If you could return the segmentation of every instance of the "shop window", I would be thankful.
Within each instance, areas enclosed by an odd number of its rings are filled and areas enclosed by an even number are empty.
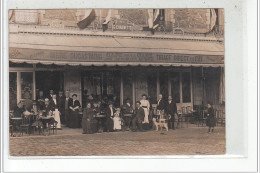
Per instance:
[[[32,99],[33,97],[33,73],[31,72],[21,72],[21,98],[24,99]]]
[[[10,110],[12,110],[16,107],[17,101],[17,72],[10,72],[9,75],[9,104]]]
[[[186,103],[191,102],[191,88],[190,73],[188,72],[183,72],[182,75],[182,91],[183,99],[183,103]]]
[[[172,73],[171,74],[171,94],[173,98],[173,99],[176,103],[180,103],[180,73],[178,72],[174,72]]]
[[[157,78],[156,79],[156,75],[155,71],[154,73],[150,72],[152,73],[149,73],[148,78],[148,90],[149,100],[151,104],[156,104],[157,102],[157,86],[156,82]]]
[[[160,72],[159,76],[160,82],[160,92],[163,96],[163,98],[167,98],[168,94],[168,72]]]
[[[133,97],[133,86],[132,88],[133,82],[133,77],[132,72],[124,72],[122,73],[123,77],[122,76],[123,80],[123,90],[124,102],[128,97],[131,101],[133,100],[132,95]]]
[[[87,74],[84,78],[84,91],[85,89],[86,96],[91,95],[96,95],[94,96],[101,95],[101,76],[102,78],[101,74]]]

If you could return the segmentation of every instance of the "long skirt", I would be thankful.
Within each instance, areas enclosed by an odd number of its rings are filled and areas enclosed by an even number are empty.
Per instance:
[[[106,130],[109,131],[113,131],[114,129],[114,123],[112,119],[110,118],[106,118]]]
[[[209,127],[215,127],[216,125],[216,118],[214,117],[208,117],[206,120],[206,125]]]
[[[54,111],[54,120],[57,121],[57,129],[61,129],[61,125],[60,116],[60,112],[58,111]]]
[[[79,126],[78,127],[79,123],[79,116],[78,112],[80,112],[78,110],[72,111],[71,109],[70,114],[70,118],[69,127],[72,128],[78,128]]]
[[[143,108],[144,110],[145,115],[143,123],[149,123],[149,112],[148,108]]]
[[[85,118],[84,116],[82,119],[82,125],[83,133],[85,133],[89,134],[97,132],[97,127],[98,123],[97,120],[93,119],[94,120],[87,120],[86,116]]]

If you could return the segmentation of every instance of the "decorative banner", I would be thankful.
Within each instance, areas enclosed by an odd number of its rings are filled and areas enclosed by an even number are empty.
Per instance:
[[[13,48],[9,48],[9,57],[11,61],[11,59],[24,60],[37,60],[41,61],[66,62],[134,62],[141,63],[139,62],[164,63],[182,63],[203,64],[224,64],[224,56],[218,55],[193,55],[185,54],[163,53],[157,53],[135,52],[101,52],[79,51],[65,51],[51,50],[33,49]]]

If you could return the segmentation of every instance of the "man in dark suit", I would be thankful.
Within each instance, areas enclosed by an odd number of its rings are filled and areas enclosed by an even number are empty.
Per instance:
[[[177,112],[177,109],[176,104],[174,101],[173,103],[172,96],[168,96],[168,103],[167,101],[166,105],[165,109],[166,107],[166,112],[170,119],[169,120],[168,125],[169,123],[169,128],[173,129],[174,130],[175,130],[174,123],[175,119],[174,116]]]
[[[54,108],[52,104],[51,104],[49,99],[47,98],[45,98],[45,105],[43,110],[43,114],[44,116],[48,116],[50,112],[50,111],[54,111]]]
[[[39,97],[37,99],[37,107],[41,110],[45,109],[44,108],[45,103],[44,102],[44,98],[43,91],[39,91]]]
[[[115,111],[113,107],[113,103],[111,101],[110,103],[109,101],[108,106],[105,112],[106,117],[106,121],[105,125],[106,123],[105,131],[109,132],[113,131],[114,123],[112,117],[113,119]]]
[[[159,94],[158,96],[159,100],[157,102],[157,110],[162,111],[160,110],[165,110],[165,100],[164,102],[162,94]]]
[[[133,114],[133,110],[132,106],[130,102],[130,100],[128,97],[126,100],[126,103],[123,104],[121,108],[123,115],[128,114]],[[123,116],[124,121],[125,123],[125,127],[127,131],[130,130],[130,126],[132,119],[132,117],[130,116]]]
[[[50,101],[51,100],[54,93],[54,92],[55,91],[51,90],[50,89],[49,94],[47,97]]]
[[[52,105],[54,109],[58,109],[59,111],[58,105],[59,105],[57,97],[58,96],[54,93],[52,97],[52,99],[50,99],[50,105]]]
[[[71,105],[72,99],[71,97],[70,99],[69,92],[70,91],[66,91],[65,94],[64,105],[65,117],[65,121],[68,127],[70,123],[70,116],[69,109],[70,111],[69,107],[70,103]]]
[[[63,94],[63,91],[59,91],[59,94],[57,98],[58,104],[58,108],[61,114],[61,123],[64,124],[66,123],[65,118],[65,98]]]
[[[144,131],[142,127],[142,123],[144,120],[145,115],[144,110],[141,106],[141,105],[140,101],[137,101],[136,103],[136,107],[134,117],[132,121],[133,127],[133,131],[136,131],[137,129],[137,125],[138,127],[141,132]]]

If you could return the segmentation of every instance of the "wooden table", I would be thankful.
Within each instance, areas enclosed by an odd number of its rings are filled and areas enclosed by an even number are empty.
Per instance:
[[[15,127],[16,130],[16,128],[20,130],[20,126],[19,123],[22,124],[22,120],[24,120],[20,117],[12,117],[14,118],[10,118],[10,120],[11,122],[9,123]]]

